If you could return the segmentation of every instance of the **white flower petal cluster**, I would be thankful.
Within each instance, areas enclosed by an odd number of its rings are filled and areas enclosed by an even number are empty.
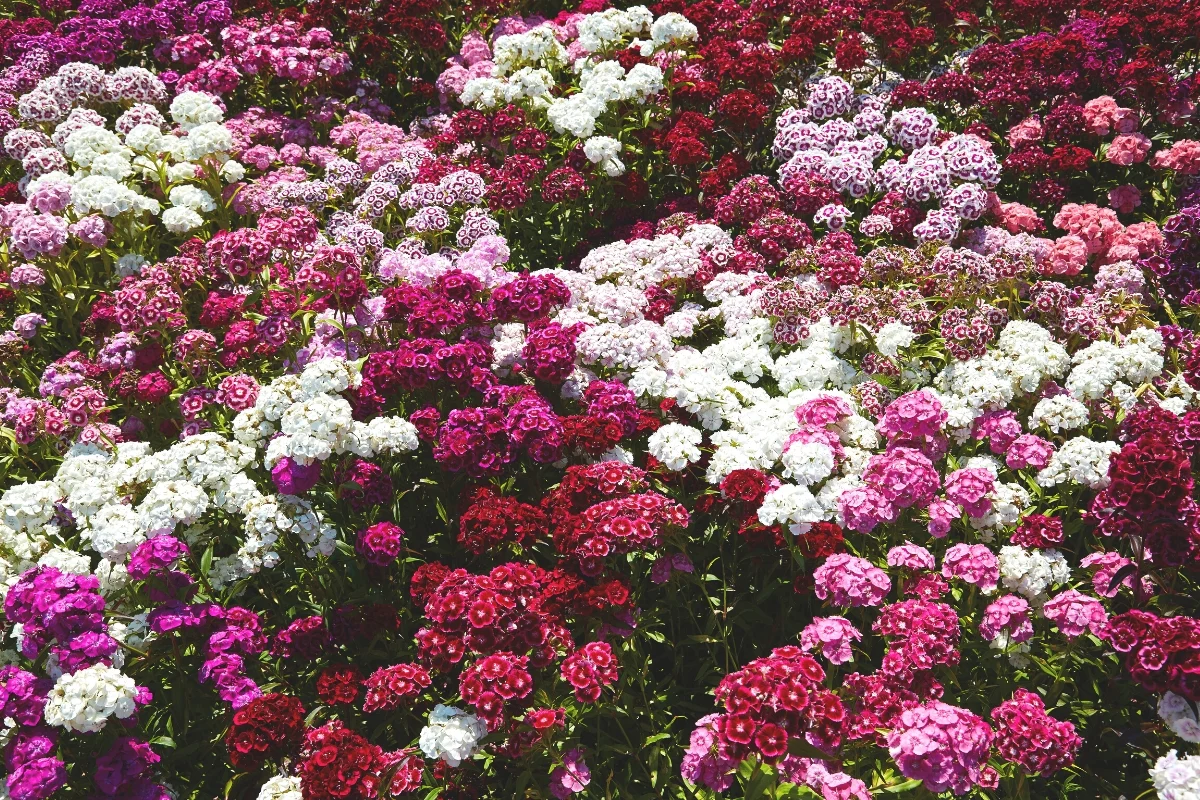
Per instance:
[[[1039,486],[1046,488],[1058,485],[1069,481],[1086,486],[1094,490],[1104,489],[1109,483],[1108,472],[1110,458],[1120,450],[1120,446],[1113,442],[1097,442],[1082,436],[1069,439],[1052,457],[1049,465],[1037,474],[1036,479]]]
[[[700,459],[701,453],[698,445],[702,442],[703,436],[702,432],[692,427],[675,423],[669,423],[661,427],[650,436],[648,442],[648,452],[672,471],[680,471]]]
[[[487,727],[479,717],[456,708],[437,704],[430,713],[428,723],[419,733],[419,746],[427,758],[443,760],[449,767],[457,767],[465,760],[472,756],[479,742],[487,733]]]
[[[1048,598],[1048,591],[1051,587],[1066,583],[1070,580],[1070,568],[1065,558],[1059,551],[1051,549],[1027,549],[1014,545],[1008,545],[1001,548],[998,557],[1001,582],[1004,588],[1017,592],[1038,606]]]
[[[636,44],[644,57],[697,39],[697,29],[678,13],[665,14],[659,24],[647,8],[639,6],[624,10],[612,8],[580,17],[574,24],[578,35],[571,52],[589,54],[571,64],[568,50],[559,42],[559,29],[549,21],[521,33],[499,36],[493,44],[493,75],[469,78],[459,97],[463,104],[486,112],[506,103],[524,102],[533,110],[544,111],[549,122],[558,133],[566,133],[583,140],[594,138],[598,120],[617,102],[643,103],[664,89],[664,74],[659,66],[639,62],[627,72],[617,61],[600,57],[626,44]],[[604,158],[592,158],[600,144],[593,143],[588,157],[610,176],[622,175],[626,169],[615,152]],[[557,85],[567,83],[577,76],[578,91],[555,91]],[[650,32],[649,41],[634,38]]]
[[[1164,756],[1160,757],[1150,771],[1150,775],[1160,800],[1200,800],[1200,756],[1192,755],[1179,758],[1176,750],[1171,750]]]
[[[594,136],[587,139],[584,143],[584,154],[591,163],[595,164],[610,177],[617,177],[625,173],[625,166],[619,157],[622,147],[620,142],[612,137],[604,136]]]
[[[1070,395],[1064,394],[1044,398],[1038,401],[1028,419],[1027,426],[1031,431],[1043,427],[1056,434],[1085,427],[1089,420],[1089,409],[1081,402]]]
[[[266,781],[257,795],[257,800],[302,800],[303,795],[299,777],[282,775],[273,777]]]
[[[70,674],[61,675],[49,693],[44,711],[44,718],[48,725],[60,727],[76,733],[94,733],[103,729],[109,718],[128,719],[136,710],[135,699],[138,692],[133,680],[116,669],[103,664],[98,664]]]
[[[834,454],[828,445],[820,442],[795,442],[782,454],[783,477],[794,481],[803,486],[811,486],[824,480],[832,474],[835,464]]]
[[[780,524],[788,525],[794,534],[801,535],[807,532],[813,523],[826,518],[826,514],[811,492],[806,487],[793,484],[784,484],[767,493],[758,511],[758,520],[765,526]]]
[[[1200,717],[1197,713],[1197,708],[1192,702],[1181,696],[1168,691],[1159,699],[1157,710],[1160,717],[1175,734],[1186,741],[1192,743],[1200,743]]]
[[[1127,337],[1125,343],[1120,345],[1105,341],[1094,342],[1076,353],[1072,358],[1073,367],[1064,387],[1075,397],[1084,401],[1101,399],[1123,384],[1128,390],[1161,375],[1164,364],[1163,353],[1164,347],[1161,334],[1155,329],[1138,329]]]

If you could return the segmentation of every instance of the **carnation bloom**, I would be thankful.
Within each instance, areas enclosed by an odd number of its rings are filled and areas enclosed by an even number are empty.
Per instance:
[[[1073,589],[1067,589],[1045,603],[1042,609],[1043,616],[1056,623],[1063,634],[1072,639],[1087,631],[1098,637],[1107,629],[1108,616],[1099,600],[1085,595]]]
[[[817,618],[810,624],[804,628],[800,635],[801,647],[807,652],[819,647],[823,656],[833,664],[845,663],[853,659],[852,642],[862,640],[862,634],[851,622],[840,616]]]
[[[1071,722],[1055,720],[1047,714],[1041,697],[1025,689],[1017,689],[1012,698],[991,711],[991,715],[996,725],[995,746],[1002,757],[1021,766],[1029,774],[1049,775],[1072,764],[1083,742]]]
[[[877,606],[891,589],[891,582],[886,573],[866,560],[846,553],[838,553],[831,556],[813,572],[814,590],[817,597],[823,600],[827,599],[835,605],[846,607],[851,606]]]
[[[928,790],[936,793],[949,790],[957,794],[965,794],[981,782],[981,771],[986,762],[993,738],[992,730],[981,718],[963,709],[938,701],[932,701],[901,712],[887,738],[888,750],[904,777],[922,780]]]
[[[974,545],[959,543],[950,547],[943,558],[942,571],[943,577],[956,578],[977,586],[986,593],[995,590],[999,577],[999,565],[995,554],[985,545],[980,544]]]

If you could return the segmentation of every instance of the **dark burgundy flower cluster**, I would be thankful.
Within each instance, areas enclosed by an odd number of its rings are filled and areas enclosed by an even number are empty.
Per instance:
[[[997,750],[1003,758],[1019,765],[1030,775],[1050,775],[1072,764],[1083,742],[1071,722],[1055,720],[1046,712],[1044,702],[1039,695],[1022,688],[1016,690],[1012,698],[1002,703],[990,712],[995,724],[996,737],[994,741]]]
[[[1173,692],[1195,702],[1200,700],[1200,620],[1187,616],[1162,617],[1147,611],[1133,610],[1111,618],[1102,637],[1118,651],[1125,654],[1125,665],[1132,679],[1148,690],[1156,693]]]
[[[356,702],[360,693],[363,677],[358,668],[351,665],[336,665],[324,668],[317,678],[316,691],[322,702],[328,705],[350,705]]]
[[[1138,537],[1142,543],[1145,559],[1158,565],[1176,567],[1194,562],[1200,545],[1200,511],[1192,497],[1194,485],[1191,463],[1192,442],[1179,442],[1180,421],[1175,415],[1157,406],[1142,406],[1124,419],[1121,434],[1124,446],[1110,461],[1109,473],[1110,485],[1095,496],[1090,512],[1098,523],[1100,533],[1109,536]]]
[[[470,553],[479,555],[507,543],[527,547],[538,539],[547,536],[549,529],[549,520],[546,514],[536,506],[530,505],[511,497],[500,495],[487,487],[476,490],[468,506],[459,517],[458,542]]]

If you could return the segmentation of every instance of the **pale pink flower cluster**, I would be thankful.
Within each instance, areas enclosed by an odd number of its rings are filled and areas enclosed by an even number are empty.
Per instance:
[[[852,642],[862,640],[862,633],[848,620],[840,616],[833,616],[816,619],[802,630],[800,637],[801,647],[808,652],[820,647],[822,655],[833,664],[842,664],[853,659]]]
[[[980,622],[979,629],[981,636],[988,641],[994,640],[1003,633],[1007,633],[1010,643],[1020,643],[1032,638],[1034,631],[1029,615],[1029,602],[1018,595],[1009,594],[1002,596],[990,604],[985,610],[983,618]]]
[[[1105,95],[1088,101],[1084,106],[1083,111],[1084,122],[1093,133],[1098,136],[1105,137],[1114,132],[1121,134],[1128,134],[1137,130],[1138,126],[1137,112],[1132,109],[1119,106],[1112,96]]]
[[[1088,631],[1097,637],[1107,628],[1108,616],[1100,601],[1072,589],[1068,589],[1046,602],[1042,609],[1043,616],[1055,623],[1064,635],[1072,639]]]
[[[933,701],[902,712],[887,738],[888,749],[904,777],[922,780],[927,790],[936,794],[948,790],[963,795],[980,783],[992,743],[993,735],[991,728],[982,718],[966,710],[938,701]]]
[[[1184,139],[1176,142],[1169,148],[1157,152],[1151,163],[1152,167],[1160,169],[1170,169],[1182,175],[1193,175],[1200,174],[1200,141]]]
[[[942,573],[945,578],[956,578],[977,586],[986,593],[995,589],[999,578],[999,565],[996,556],[986,545],[959,543],[949,548],[943,558]]]
[[[887,562],[889,566],[902,567],[913,570],[933,570],[936,565],[934,557],[926,548],[909,542],[892,548],[887,555]]]

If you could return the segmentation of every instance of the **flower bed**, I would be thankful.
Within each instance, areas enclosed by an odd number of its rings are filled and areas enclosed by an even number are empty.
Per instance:
[[[0,694],[5,796],[20,800],[595,798],[1144,797],[1184,800],[1200,793],[1200,518],[1194,475],[1200,452],[1200,141],[1194,5],[1165,0],[1114,7],[975,0],[897,5],[665,0],[652,6],[500,4],[58,0],[0,15]]]

